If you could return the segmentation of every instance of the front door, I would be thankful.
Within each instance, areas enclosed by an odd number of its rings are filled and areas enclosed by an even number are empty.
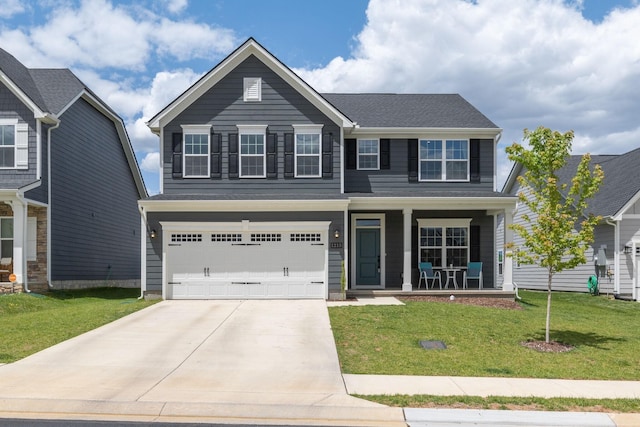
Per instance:
[[[356,281],[357,285],[370,286],[380,286],[380,274],[381,270],[380,249],[380,228],[356,228]]]

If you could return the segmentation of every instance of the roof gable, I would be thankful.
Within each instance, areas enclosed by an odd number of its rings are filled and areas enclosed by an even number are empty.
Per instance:
[[[48,110],[47,106],[38,89],[28,69],[19,61],[13,56],[6,51],[0,48],[0,82],[4,81],[2,74],[7,79],[6,84],[20,99],[32,109],[37,116],[43,116]]]
[[[342,127],[353,125],[351,120],[326,100],[316,91],[257,42],[253,38],[249,38],[246,42],[229,55],[167,106],[146,123],[155,132],[159,132],[160,128],[172,120],[233,70],[245,60],[252,55],[257,58],[300,93],[315,106]]]

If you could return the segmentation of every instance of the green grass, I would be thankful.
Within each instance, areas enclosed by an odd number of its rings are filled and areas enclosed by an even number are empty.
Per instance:
[[[0,363],[12,362],[68,339],[103,325],[153,304],[155,301],[138,300],[139,289],[103,288],[73,291],[53,291],[45,295],[33,294],[14,294],[0,295]]]
[[[544,340],[544,327],[546,307],[546,292],[521,292],[523,310],[508,310],[442,302],[409,302],[404,306],[331,307],[329,312],[343,372],[357,374],[476,376],[620,380],[640,380],[640,304],[575,293],[554,293],[552,301],[551,339],[575,346],[572,351],[565,353],[543,353],[523,347],[520,342],[531,340]],[[419,340],[443,340],[448,347],[444,350],[423,350],[419,344]]]
[[[624,413],[640,413],[640,399],[598,399],[564,398],[509,397],[503,397],[491,396],[487,397],[467,396],[441,396],[419,395],[385,395],[365,396],[355,395],[361,398],[394,407],[482,409],[515,410],[557,411],[568,412],[601,412]]]

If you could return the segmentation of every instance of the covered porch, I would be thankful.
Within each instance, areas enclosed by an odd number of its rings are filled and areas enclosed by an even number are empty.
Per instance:
[[[502,214],[509,225],[517,199],[494,193],[459,196],[452,192],[447,194],[386,197],[356,196],[351,194],[347,221],[349,225],[348,262],[348,295],[384,292],[398,295],[425,292],[435,295],[449,295],[459,293],[506,293],[509,297],[513,292],[511,259],[504,243],[511,241],[511,230],[507,226],[503,236],[497,234],[497,216]],[[440,276],[440,280],[420,280],[421,269],[429,262],[434,273]],[[470,267],[480,267],[482,274],[482,286],[479,279],[464,281],[470,263],[476,263]]]

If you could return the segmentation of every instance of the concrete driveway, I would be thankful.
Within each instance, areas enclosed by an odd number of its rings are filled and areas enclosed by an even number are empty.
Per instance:
[[[0,416],[30,413],[100,414],[138,420],[181,419],[259,419],[270,418],[303,420],[307,418],[353,422],[357,419],[374,424],[404,420],[401,410],[378,405],[347,395],[340,369],[325,302],[317,300],[301,300],[235,301],[165,301],[12,364],[0,366]]]

